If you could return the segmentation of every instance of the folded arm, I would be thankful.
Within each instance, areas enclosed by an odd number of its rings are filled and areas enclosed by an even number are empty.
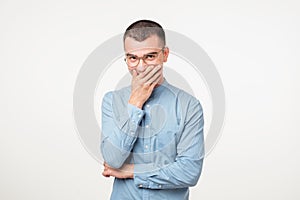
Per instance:
[[[183,130],[177,146],[177,155],[175,161],[172,163],[163,167],[159,168],[150,164],[146,165],[132,164],[127,164],[121,165],[125,162],[119,163],[118,165],[112,166],[113,162],[105,164],[105,169],[103,175],[108,177],[113,176],[119,178],[134,178],[134,182],[137,187],[152,189],[172,189],[190,187],[196,185],[201,174],[204,156],[204,141],[203,130],[204,122],[201,104],[198,101],[189,106],[188,112],[184,124]],[[122,161],[123,161],[127,158],[125,155]],[[120,154],[116,156],[122,157]],[[114,159],[120,159],[119,157]]]
[[[137,131],[139,122],[140,122],[144,114],[144,111],[130,104],[127,104],[127,109],[122,113],[118,113],[118,117],[114,116],[113,110],[113,106],[117,108],[124,105],[119,105],[118,101],[113,101],[113,93],[109,92],[104,96],[102,104],[102,128],[101,147],[101,151],[104,161],[110,166],[114,168],[121,168],[131,151],[137,138],[138,133]],[[117,121],[121,119],[123,121]]]
[[[152,189],[171,189],[188,187],[196,185],[201,173],[202,169],[204,154],[204,147],[203,126],[204,124],[202,108],[198,100],[192,105],[189,106],[188,112],[186,118],[185,123],[181,137],[177,146],[177,154],[176,158],[174,162],[164,167],[160,168],[155,168],[155,165],[153,171],[138,173],[139,171],[143,171],[143,169],[139,169],[139,165],[134,165],[134,182],[137,187],[147,188]]]

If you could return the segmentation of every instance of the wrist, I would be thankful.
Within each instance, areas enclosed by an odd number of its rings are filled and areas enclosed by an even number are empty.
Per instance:
[[[129,178],[133,179],[134,177],[134,164],[130,164],[130,168],[129,172],[130,170]]]
[[[143,103],[140,101],[130,98],[128,102],[128,103],[133,105],[139,108],[140,109],[142,109]]]
[[[128,178],[133,179],[134,177],[134,176],[133,172],[131,172],[128,177]]]

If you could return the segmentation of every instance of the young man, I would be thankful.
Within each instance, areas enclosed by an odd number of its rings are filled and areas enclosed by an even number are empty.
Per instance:
[[[166,46],[164,29],[157,23],[149,20],[141,20],[129,25],[124,34],[125,61],[132,76],[131,86],[115,91],[106,93],[103,99],[102,108],[102,129],[101,150],[104,160],[104,166],[103,177],[115,177],[111,200],[158,199],[184,200],[189,198],[189,187],[196,185],[201,173],[204,155],[203,127],[204,123],[202,107],[198,100],[184,91],[169,84],[163,75],[163,63],[168,60],[169,50]]]

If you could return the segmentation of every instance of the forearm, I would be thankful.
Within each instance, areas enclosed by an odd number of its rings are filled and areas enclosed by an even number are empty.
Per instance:
[[[133,137],[129,138],[131,136],[126,136],[125,138],[111,137],[107,137],[103,139],[102,138],[101,147],[101,151],[104,161],[109,165],[114,168],[120,168],[124,163],[130,154],[131,150],[133,147],[137,137]],[[125,133],[119,132],[119,134],[127,134]],[[119,140],[119,144],[115,144],[118,142]],[[114,140],[114,143],[111,141]]]
[[[112,93],[108,93],[103,99],[102,108],[102,129],[101,148],[101,152],[104,159],[111,167],[115,168],[119,168],[122,166],[129,155],[133,147],[138,135],[137,131],[139,122],[143,116],[143,111],[139,109],[132,105],[128,104],[126,109],[123,105],[118,105],[118,103],[113,101]],[[111,107],[114,103],[115,108]],[[113,113],[114,110],[117,113]]]
[[[108,177],[112,176],[121,179],[132,179],[134,175],[133,174],[133,170],[134,164],[125,164],[119,169],[117,169],[113,168],[106,163],[104,163],[104,170],[102,174],[103,176]]]
[[[154,189],[172,189],[190,187],[196,185],[199,178],[201,174],[203,163],[203,158],[195,159],[187,159],[183,158],[163,167],[150,169],[148,172],[143,169],[137,165],[135,165],[134,174],[134,181],[136,186],[145,188]]]

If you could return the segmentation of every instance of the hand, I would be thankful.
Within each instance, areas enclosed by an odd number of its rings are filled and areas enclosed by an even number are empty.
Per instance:
[[[117,178],[124,179],[129,178],[133,178],[134,164],[124,164],[120,169],[116,169],[111,167],[105,163],[104,164],[104,171],[102,173],[103,176],[108,177],[112,176]]]
[[[162,75],[162,66],[160,65],[154,66],[152,65],[147,67],[145,71],[139,74],[137,74],[136,70],[133,70],[132,76],[131,91],[131,95],[129,101],[129,103],[136,106],[141,109],[143,105],[148,99],[152,93],[154,87],[158,84],[161,79]]]

